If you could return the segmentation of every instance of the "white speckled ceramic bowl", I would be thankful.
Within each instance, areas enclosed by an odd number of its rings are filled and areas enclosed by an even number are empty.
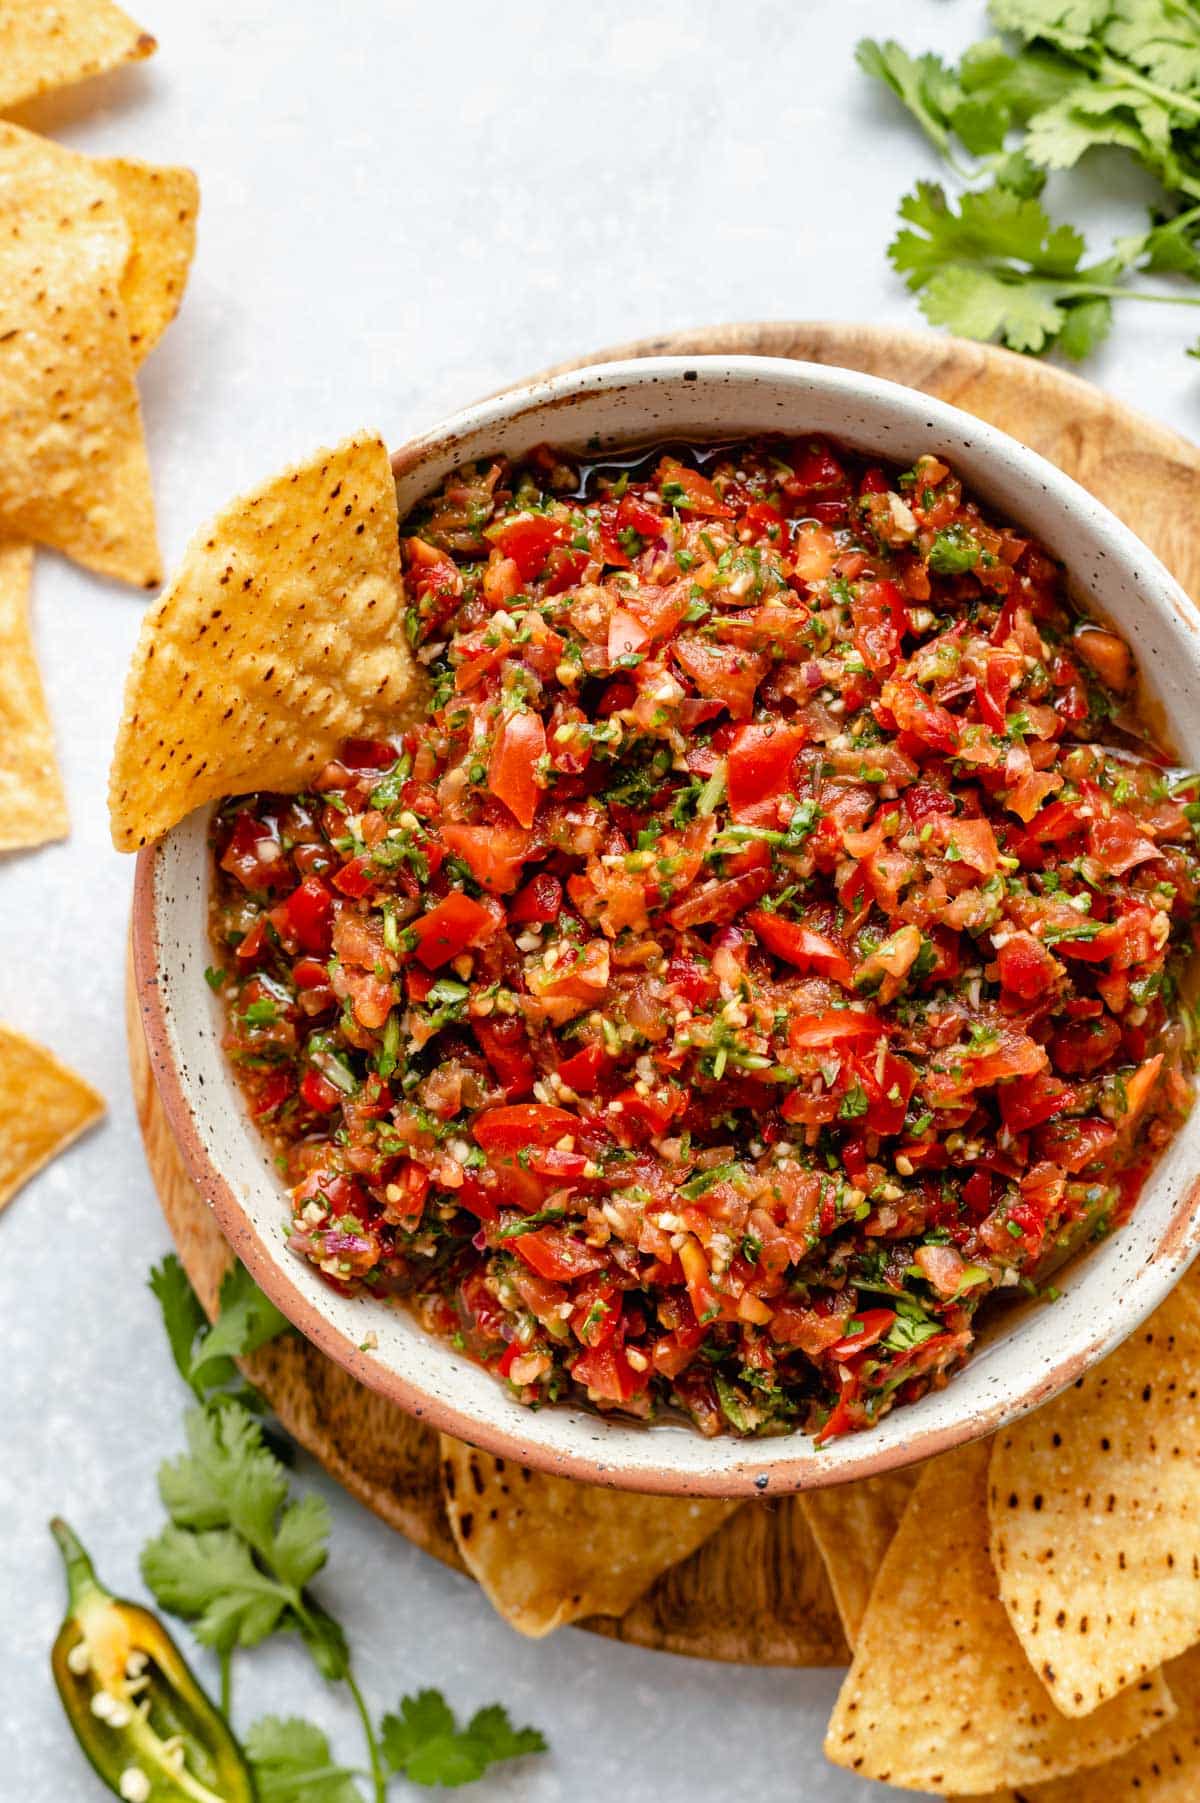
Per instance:
[[[756,1442],[704,1438],[685,1426],[642,1427],[559,1406],[532,1413],[512,1401],[494,1379],[418,1327],[403,1310],[368,1299],[342,1299],[285,1246],[286,1197],[262,1142],[247,1116],[222,1052],[220,1006],[207,989],[208,812],[199,812],[138,858],[134,923],[136,976],[151,1057],[165,1107],[193,1178],[253,1276],[302,1332],[361,1380],[431,1424],[505,1456],[578,1478],[648,1491],[737,1496],[831,1484],[902,1466],[988,1432],[1060,1391],[1118,1343],[1162,1300],[1199,1248],[1200,1109],[1172,1143],[1130,1224],[1081,1258],[1059,1279],[1060,1301],[997,1313],[971,1363],[944,1390],[891,1414],[877,1428],[818,1451],[802,1434]],[[731,438],[763,431],[820,432],[905,466],[927,450],[945,457],[979,496],[1048,545],[1068,566],[1079,593],[1132,639],[1147,689],[1183,762],[1200,763],[1200,615],[1169,574],[1128,529],[1078,485],[1012,438],[921,393],[848,370],[773,359],[704,357],[633,360],[587,368],[477,404],[400,450],[394,459],[401,517],[459,461],[494,451],[520,455],[539,442],[592,451],[663,439]],[[378,1342],[369,1353],[359,1349],[370,1332]]]

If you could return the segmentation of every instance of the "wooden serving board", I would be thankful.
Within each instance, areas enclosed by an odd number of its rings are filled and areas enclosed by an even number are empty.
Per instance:
[[[619,357],[718,353],[783,357],[856,368],[926,391],[1006,430],[1087,486],[1152,547],[1190,593],[1200,593],[1200,450],[1073,376],[998,349],[916,331],[818,322],[731,326],[685,332],[612,349],[561,368],[574,368]],[[820,1559],[795,1499],[745,1504],[699,1552],[670,1571],[619,1621],[595,1619],[584,1626],[640,1646],[741,1663],[794,1666],[844,1663],[849,1656]],[[244,1364],[288,1432],[349,1492],[412,1542],[456,1569],[463,1570],[441,1503],[437,1434],[364,1386],[297,1334],[272,1343]],[[210,1314],[230,1255],[210,1210],[189,1179],[160,1105],[130,985],[127,1024],[133,1090],[151,1174],[185,1269]]]

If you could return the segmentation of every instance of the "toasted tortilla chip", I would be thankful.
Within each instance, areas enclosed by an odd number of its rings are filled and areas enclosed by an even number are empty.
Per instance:
[[[570,1622],[594,1614],[620,1616],[662,1572],[690,1554],[739,1506],[739,1502],[630,1494],[533,1471],[441,1436],[444,1500],[460,1554],[498,1612],[519,1632],[537,1639]]]
[[[14,1030],[0,1025],[0,1209],[5,1206],[21,1186],[105,1112],[104,1099],[49,1051]]]
[[[1161,1673],[1149,1676],[1081,1721],[1059,1715],[1025,1657],[999,1598],[988,1548],[987,1490],[988,1445],[973,1445],[926,1464],[883,1564],[860,1630],[854,1660],[838,1698],[824,1746],[831,1761],[903,1789],[970,1795],[1051,1780],[1118,1758],[1174,1717],[1175,1707]]]
[[[996,1437],[989,1483],[992,1552],[1002,1598],[1026,1654],[1060,1711],[1082,1717],[1200,1639],[1200,1306],[1179,1290],[1119,1350],[1054,1401]]]
[[[52,728],[33,647],[29,615],[29,598],[34,552],[28,545],[0,542],[0,851],[32,846],[65,837],[68,830],[66,800],[55,752]]]
[[[43,542],[99,573],[149,587],[161,579],[152,494],[131,348],[119,288],[131,247],[112,183],[71,153],[15,126],[0,123],[0,536]]]
[[[70,85],[126,62],[144,59],[157,49],[156,40],[109,0],[0,0],[0,110],[59,87]]]
[[[168,591],[147,615],[131,667],[110,780],[111,831],[118,850],[137,850],[207,801],[257,789],[302,790],[348,736],[375,736],[401,725],[415,674],[404,633],[395,490],[387,450],[379,437],[364,433],[283,474],[232,504],[193,541]]]
[[[1200,1796],[1200,1646],[1164,1667],[1164,1676],[1178,1707],[1173,1721],[1110,1764],[1021,1793],[1019,1797],[998,1799],[996,1803],[1195,1803]]]
[[[161,166],[124,158],[89,158],[93,168],[112,184],[132,242],[119,286],[135,363],[140,365],[179,311],[195,247],[199,189],[195,173],[182,166]]]
[[[801,1667],[847,1666],[850,1654],[823,1562],[795,1495],[744,1503],[689,1557],[660,1574],[645,1593],[618,1618],[592,1617],[587,1626],[630,1644],[744,1664]]]
[[[918,1466],[872,1478],[801,1494],[799,1503],[824,1561],[847,1641],[854,1648],[880,1567],[906,1509],[921,1470]]]

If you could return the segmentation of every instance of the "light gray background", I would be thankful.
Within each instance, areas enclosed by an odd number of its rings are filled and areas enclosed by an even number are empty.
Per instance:
[[[984,28],[978,0],[659,1],[651,5],[321,0],[146,0],[138,16],[161,40],[155,60],[27,110],[22,118],[83,149],[193,164],[203,187],[199,250],[182,315],[143,371],[142,388],[167,566],[218,504],[283,463],[367,423],[396,443],[461,404],[559,359],[663,329],[742,319],[823,316],[914,324],[917,312],[883,258],[899,194],[935,161],[852,63],[857,36],[897,30],[909,46],[956,50]],[[62,1595],[45,1519],[66,1511],[117,1588],[138,1593],[137,1550],[160,1523],[153,1471],[179,1443],[183,1399],[143,1277],[168,1241],[143,1162],[126,1076],[121,990],[131,865],[110,850],[104,802],[106,767],[142,601],[46,555],[38,560],[34,618],[74,819],[67,845],[0,860],[0,1016],[51,1044],[107,1093],[109,1120],[26,1189],[0,1222],[0,1312],[4,1401],[0,1464],[0,1798],[45,1803],[99,1795],[61,1719],[45,1665]],[[642,1803],[850,1803],[876,1792],[823,1764],[819,1745],[837,1676],[724,1668],[626,1649],[570,1629],[539,1645],[510,1633],[471,1584],[419,1554],[302,1464],[334,1508],[333,1554],[320,1591],[348,1625],[363,1686],[381,1708],[420,1684],[439,1684],[462,1709],[498,1698],[551,1736],[553,1755],[480,1784],[477,1797]],[[1127,307],[1090,376],[1187,433],[1200,427],[1200,368],[1181,355],[1200,319],[1181,309]],[[237,1670],[237,1719],[291,1708],[327,1723],[344,1757],[359,1758],[350,1713],[290,1645],[245,1655]],[[1080,210],[1098,233],[1136,227],[1138,184],[1116,161],[1093,167]]]

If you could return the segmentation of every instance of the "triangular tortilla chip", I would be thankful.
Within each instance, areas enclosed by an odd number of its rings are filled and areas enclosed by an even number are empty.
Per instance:
[[[1118,1761],[1020,1793],[1011,1803],[1192,1803],[1200,1797],[1200,1647],[1196,1647],[1164,1667],[1164,1676],[1177,1704],[1177,1716],[1156,1734],[1144,1740]],[[996,1803],[1010,1803],[1008,1797]]]
[[[905,1511],[922,1467],[916,1466],[881,1476],[803,1493],[798,1500],[822,1556],[849,1645],[853,1648],[881,1565]]]
[[[736,1501],[630,1494],[537,1472],[441,1436],[444,1500],[460,1554],[498,1612],[519,1632],[538,1639],[564,1624],[593,1614],[622,1615],[663,1571],[691,1554],[740,1504]]]
[[[34,651],[29,614],[29,595],[33,565],[32,546],[0,542],[0,851],[37,845],[67,836],[68,826],[66,800],[55,752],[52,728]]]
[[[0,0],[0,110],[59,87],[75,83],[125,62],[144,59],[156,50],[156,40],[109,0]]]
[[[1082,1721],[1058,1714],[1020,1647],[1000,1601],[988,1548],[987,1495],[988,1445],[977,1443],[926,1465],[882,1567],[858,1638],[854,1660],[837,1701],[825,1743],[826,1755],[837,1764],[904,1789],[971,1795],[1050,1780],[1117,1758],[1174,1717],[1174,1705],[1161,1673],[1150,1676]]]
[[[745,1502],[692,1555],[662,1573],[620,1618],[595,1617],[587,1625],[627,1643],[687,1654],[702,1648],[706,1658],[744,1664],[801,1667],[847,1666],[850,1655],[823,1562],[795,1495]]]
[[[104,1099],[81,1078],[60,1063],[52,1053],[12,1029],[0,1025],[0,1209],[8,1202],[22,1185],[104,1113]]]
[[[0,124],[0,536],[35,540],[60,550],[92,570],[142,586],[154,586],[161,578],[150,479],[120,282],[129,257],[130,239],[112,185],[74,154],[9,124]]]
[[[996,1436],[989,1485],[993,1559],[1010,1622],[1050,1695],[1063,1713],[1080,1717],[1200,1639],[1200,1307],[1178,1290],[1119,1350],[1047,1406]]]
[[[199,186],[194,172],[182,166],[161,166],[124,158],[85,158],[114,188],[121,213],[130,232],[131,248],[119,283],[135,364],[140,365],[176,315],[182,300],[195,247]]]
[[[415,675],[404,632],[395,488],[387,450],[379,437],[362,433],[234,502],[194,539],[169,589],[147,615],[132,662],[110,780],[111,831],[118,850],[137,850],[207,801],[258,789],[296,792],[309,783],[348,736],[370,736],[397,728]]]

